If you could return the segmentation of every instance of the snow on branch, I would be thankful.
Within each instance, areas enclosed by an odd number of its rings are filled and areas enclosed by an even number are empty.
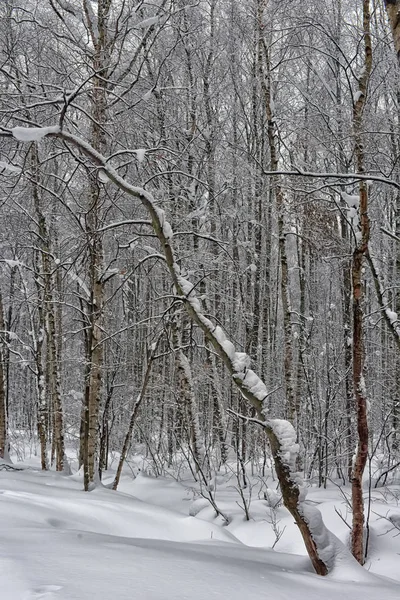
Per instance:
[[[14,127],[11,131],[13,137],[19,141],[26,142],[35,142],[39,141],[49,134],[55,134],[59,133],[60,129],[58,125],[54,125],[56,126],[34,128],[32,127]]]
[[[11,172],[17,173],[21,173],[21,168],[13,165],[12,164],[1,161],[0,162],[0,170],[5,170]]]
[[[153,16],[141,21],[140,22],[136,24],[135,28],[138,28],[145,29],[154,25],[159,21],[159,17],[157,16]]]

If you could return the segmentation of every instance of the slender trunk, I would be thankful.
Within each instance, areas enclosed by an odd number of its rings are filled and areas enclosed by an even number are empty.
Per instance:
[[[46,286],[45,282],[46,256],[49,256],[47,228],[44,215],[41,206],[41,198],[39,190],[39,161],[37,148],[36,144],[33,143],[30,156],[33,175],[32,189],[34,204],[38,222],[38,235],[40,242],[41,248],[35,252],[34,269],[35,267],[35,282],[37,291],[38,303],[38,322],[37,326],[38,330],[35,335],[34,344],[34,350],[36,367],[38,436],[40,443],[41,466],[44,471],[48,468],[47,447],[49,436],[49,405],[46,387],[47,377],[43,359],[45,334],[46,332],[46,314],[47,310],[46,301]]]
[[[7,454],[7,422],[6,399],[5,387],[4,368],[4,345],[2,340],[0,340],[0,459],[4,459]],[[0,292],[0,328],[1,336],[4,336],[5,323],[4,322],[4,313],[2,297]]]
[[[92,285],[90,305],[90,324],[89,373],[87,384],[85,390],[85,440],[84,463],[84,486],[86,492],[94,481],[96,469],[95,467],[98,443],[98,421],[102,382],[103,350],[102,336],[103,322],[103,310],[104,288],[103,283],[100,279],[101,267],[103,263],[102,246],[95,244],[91,261],[91,275]]]
[[[368,456],[368,445],[369,435],[368,431],[366,390],[363,372],[365,357],[363,321],[363,311],[362,307],[364,300],[363,277],[363,268],[364,258],[368,253],[368,246],[370,234],[370,225],[368,215],[368,189],[366,181],[361,181],[359,185],[359,214],[360,232],[356,239],[356,246],[353,252],[352,263],[353,317],[353,389],[357,421],[358,441],[354,461],[352,476],[352,501],[353,519],[351,536],[352,550],[353,555],[360,564],[364,564],[365,557],[364,538],[364,504],[362,484],[362,480]],[[363,0],[363,29],[365,60],[365,68],[359,80],[359,92],[355,102],[353,115],[355,150],[357,172],[361,173],[365,172],[365,158],[362,132],[362,121],[365,105],[369,78],[372,66],[372,51],[370,29],[370,11],[369,0]]]
[[[88,312],[89,330],[86,357],[86,377],[83,416],[85,420],[82,428],[84,436],[82,451],[84,468],[84,488],[87,492],[95,479],[98,442],[98,425],[102,386],[102,371],[104,359],[104,350],[102,336],[104,321],[104,282],[102,278],[103,268],[103,242],[102,233],[97,232],[103,221],[104,209],[102,205],[103,197],[100,186],[93,176],[90,182],[88,209],[86,219],[86,229],[89,251],[88,277],[90,284],[90,298],[88,304]],[[110,15],[111,0],[99,0],[97,4],[97,28],[93,26],[85,0],[84,5],[87,22],[95,51],[91,59],[94,73],[92,90],[91,129],[90,136],[93,147],[99,152],[104,152],[106,148],[105,126],[107,117],[107,83],[110,45],[108,20]]]
[[[210,383],[210,394],[213,404],[213,421],[212,426],[216,431],[219,443],[220,455],[222,464],[226,463],[228,457],[227,434],[227,425],[225,411],[220,393],[218,387],[218,371],[214,354],[210,350],[207,344],[206,351],[206,361],[208,368]]]
[[[117,372],[116,370],[110,375],[111,379],[107,386],[108,391],[103,410],[99,449],[99,478],[101,481],[103,471],[108,469],[108,457],[109,437],[110,433],[109,426],[109,420],[114,390],[114,384]]]
[[[188,441],[195,464],[196,471],[202,469],[205,456],[205,448],[202,439],[197,406],[195,397],[191,367],[188,359],[182,349],[181,324],[181,312],[178,308],[176,312],[171,326],[172,330],[172,340],[175,356],[175,362],[177,378],[177,386],[179,397],[179,402],[183,410],[184,424],[188,434]]]
[[[46,342],[48,358],[47,365],[47,377],[49,385],[49,390],[51,406],[53,413],[53,429],[54,449],[57,471],[64,471],[64,465],[65,452],[64,443],[64,428],[60,384],[59,362],[56,343],[57,336],[52,289],[52,278],[50,274],[50,264],[46,264],[46,294],[45,298],[46,316]]]
[[[385,0],[385,5],[392,33],[394,45],[397,57],[399,68],[400,68],[400,4],[400,0]],[[400,373],[400,353],[396,354],[395,365],[397,386],[393,401],[393,407],[392,428],[394,433],[392,442],[394,449],[398,449],[399,445],[398,435],[398,431],[400,420],[400,393],[399,389]],[[400,196],[398,193],[396,201],[395,218],[395,235],[400,239]],[[400,244],[397,244],[396,255],[396,263],[395,267],[397,276],[399,276],[400,270]],[[398,294],[398,298],[395,309],[398,316],[400,313],[400,300]],[[398,111],[400,104],[400,94],[398,90],[397,97]]]
[[[17,268],[15,265],[11,270],[10,276],[9,297],[9,305],[6,316],[6,328],[4,352],[5,389],[5,405],[6,415],[9,415],[10,378],[10,348],[9,343],[10,339],[10,335],[13,319],[13,312],[15,289],[15,280],[17,272]]]
[[[131,415],[128,430],[125,437],[115,477],[113,482],[112,489],[117,490],[122,472],[122,469],[128,453],[130,445],[134,426],[149,383],[155,355],[160,337],[153,346],[149,357],[140,392],[135,401]]]
[[[284,376],[286,392],[287,410],[289,421],[296,421],[297,417],[296,411],[297,403],[293,378],[293,348],[289,280],[288,264],[286,246],[285,221],[285,198],[283,190],[278,178],[274,177],[271,181],[275,194],[278,217],[278,235],[280,266],[280,287],[283,317],[284,351]],[[268,47],[263,34],[263,1],[259,0],[258,8],[259,46],[259,71],[264,99],[267,118],[267,128],[270,157],[270,170],[274,172],[279,169],[279,160],[277,146],[277,130],[274,112],[272,94],[271,66]]]

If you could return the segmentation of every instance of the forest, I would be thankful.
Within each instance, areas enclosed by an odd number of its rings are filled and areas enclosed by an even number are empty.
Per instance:
[[[396,490],[398,506],[400,478],[400,0],[65,0],[1,0],[0,5],[0,463],[5,472],[36,455],[38,469],[68,475],[80,473],[85,492],[105,487],[115,492],[124,478],[142,474],[179,481],[189,475],[214,515],[226,527],[232,518],[218,498],[216,480],[230,472],[246,521],[251,519],[249,494],[256,478],[262,498],[270,504],[277,494],[299,530],[315,573],[326,576],[333,569],[338,552],[315,504],[306,499],[307,489],[343,488],[348,508],[348,547],[361,566],[368,560],[372,490]],[[397,518],[384,517],[399,534],[400,511]]]

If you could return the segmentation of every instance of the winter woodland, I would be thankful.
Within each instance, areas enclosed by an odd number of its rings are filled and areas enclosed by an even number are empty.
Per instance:
[[[249,495],[254,484],[270,507],[282,501],[299,531],[316,574],[328,575],[345,553],[365,565],[370,545],[371,499],[375,490],[398,490],[400,473],[400,0],[154,0],[1,0],[0,7],[0,455],[5,474],[36,455],[40,469],[81,476],[85,492],[110,487],[109,499],[125,478],[140,475],[190,480],[221,526],[229,526],[232,516],[218,499],[217,478],[234,477],[236,498],[245,520],[252,519]],[[323,490],[342,489],[348,505],[348,549],[326,529],[315,502],[307,498],[308,489]],[[390,526],[400,530],[400,513]],[[278,540],[283,533],[270,521]]]

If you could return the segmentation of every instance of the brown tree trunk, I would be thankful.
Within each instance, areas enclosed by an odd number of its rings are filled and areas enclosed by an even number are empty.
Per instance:
[[[394,44],[397,55],[398,60],[400,65],[400,0],[385,0],[385,4],[392,32]]]
[[[4,350],[3,352],[4,345],[2,340],[0,338],[0,459],[4,459],[7,453],[7,422],[6,399],[5,387],[4,368]],[[0,335],[1,337],[5,336],[5,327],[2,296],[0,292]]]
[[[352,501],[353,519],[351,536],[352,552],[358,562],[363,565],[365,559],[364,518],[364,504],[362,484],[362,479],[368,456],[368,444],[369,436],[368,431],[366,391],[363,371],[365,358],[362,304],[364,300],[363,283],[363,266],[364,258],[368,253],[368,247],[370,232],[370,225],[368,215],[368,189],[366,181],[361,181],[359,185],[359,216],[360,228],[352,258],[353,322],[353,389],[356,407],[358,440],[352,475]],[[370,13],[369,0],[363,0],[363,27],[365,62],[365,68],[359,80],[359,92],[354,103],[353,116],[356,164],[358,173],[365,173],[365,160],[362,133],[362,120],[366,99],[368,82],[372,67],[372,51],[370,29]]]

